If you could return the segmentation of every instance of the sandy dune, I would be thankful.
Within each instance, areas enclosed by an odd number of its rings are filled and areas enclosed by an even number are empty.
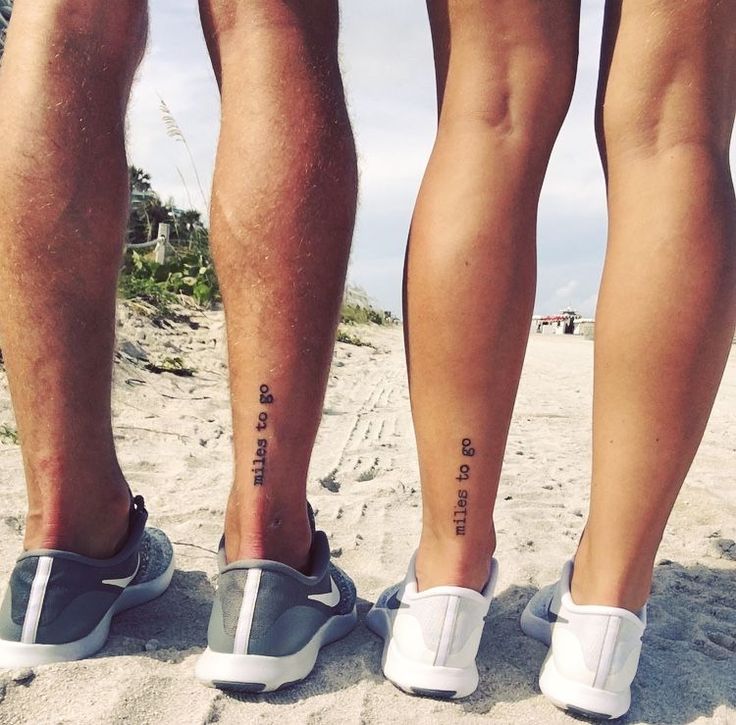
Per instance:
[[[498,508],[500,581],[479,656],[481,687],[469,700],[450,703],[407,697],[382,679],[379,668],[380,644],[361,621],[381,588],[401,577],[419,531],[420,503],[400,330],[371,327],[352,330],[374,347],[338,344],[309,484],[319,526],[328,532],[335,557],[354,577],[359,589],[361,623],[349,637],[325,650],[312,677],[306,683],[270,696],[231,696],[199,686],[193,679],[194,661],[206,642],[206,626],[215,579],[214,557],[230,475],[229,415],[221,313],[196,314],[191,321],[162,329],[123,306],[119,324],[120,350],[115,376],[115,427],[120,456],[132,486],[146,497],[153,524],[163,527],[173,539],[179,566],[169,592],[154,603],[117,617],[106,650],[89,661],[0,674],[0,723],[146,723],[167,724],[264,722],[365,724],[410,721],[414,723],[573,723],[538,694],[535,678],[545,650],[520,632],[517,617],[534,590],[554,579],[580,533],[586,509],[593,343],[579,338],[532,336],[508,448]],[[658,562],[648,633],[628,723],[736,723],[736,384],[735,347],[705,439],[668,529]],[[0,444],[0,577],[6,578],[21,544],[24,506],[20,453],[16,445]],[[197,371],[191,379],[147,371],[142,356],[155,363],[178,356]],[[0,425],[12,422],[4,373],[0,370]]]

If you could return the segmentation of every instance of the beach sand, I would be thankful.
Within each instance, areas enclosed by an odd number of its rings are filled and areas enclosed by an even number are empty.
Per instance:
[[[567,336],[532,335],[512,426],[497,509],[500,578],[478,658],[482,682],[476,694],[461,702],[443,702],[406,696],[382,678],[380,671],[381,642],[363,624],[369,606],[384,587],[402,578],[420,527],[420,497],[400,328],[354,327],[350,330],[373,347],[337,344],[321,430],[310,473],[309,492],[319,526],[329,534],[335,560],[353,576],[358,587],[360,623],[351,635],[323,651],[313,675],[303,684],[266,696],[234,696],[200,686],[193,678],[194,664],[203,647],[216,574],[215,557],[231,473],[228,396],[221,312],[195,313],[191,321],[158,328],[127,304],[120,307],[114,393],[115,435],[123,467],[134,490],[145,496],[152,524],[164,528],[174,543],[178,566],[170,590],[157,601],[116,617],[107,647],[92,660],[0,673],[0,723],[154,723],[158,725],[200,723],[479,723],[575,723],[539,695],[536,679],[545,648],[521,634],[517,617],[537,588],[556,579],[562,562],[572,554],[583,525],[588,493],[593,342]],[[704,441],[673,514],[659,554],[647,632],[629,723],[736,723],[736,358],[734,348]],[[0,577],[5,580],[21,547],[25,498],[19,448],[0,443]],[[154,364],[176,356],[197,371],[190,378],[146,371],[144,357]],[[0,424],[13,424],[6,381],[0,369]]]

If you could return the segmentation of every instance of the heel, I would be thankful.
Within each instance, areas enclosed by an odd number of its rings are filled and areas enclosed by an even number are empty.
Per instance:
[[[385,677],[403,691],[412,694],[443,699],[459,699],[469,696],[478,688],[479,676],[475,663],[468,667],[463,668],[426,665],[404,657],[394,641],[389,639],[384,649],[382,666]]]
[[[303,648],[292,654],[284,656],[274,656],[222,653],[213,651],[209,646],[200,657],[195,668],[195,675],[198,680],[207,686],[253,693],[274,691],[303,680],[310,674],[314,667],[321,648],[347,635],[357,624],[357,613],[354,608],[350,613],[343,615],[336,615],[326,622]]]
[[[577,713],[586,717],[598,719],[612,719],[619,718],[627,712],[630,706],[631,698],[630,687],[620,693],[596,688],[576,682],[562,675],[557,669],[554,663],[554,658],[550,652],[542,666],[539,681],[540,690],[551,702],[561,709]]]

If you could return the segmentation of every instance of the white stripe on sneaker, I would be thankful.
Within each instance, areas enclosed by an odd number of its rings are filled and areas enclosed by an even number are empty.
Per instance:
[[[234,641],[234,649],[233,654],[247,654],[247,650],[252,626],[255,606],[259,588],[262,570],[257,568],[248,569],[244,587],[243,598],[239,615]]]
[[[36,572],[31,586],[28,605],[26,611],[21,637],[21,643],[28,644],[34,644],[36,639],[38,626],[40,621],[46,590],[52,568],[53,558],[48,556],[40,556],[38,562]]]
[[[609,617],[607,621],[600,652],[598,664],[596,670],[593,687],[600,689],[604,688],[610,672],[621,626],[621,620],[616,617]]]
[[[457,615],[459,604],[459,597],[450,595],[447,599],[447,604],[443,623],[434,663],[434,665],[440,667],[445,666],[452,649],[456,625]]]

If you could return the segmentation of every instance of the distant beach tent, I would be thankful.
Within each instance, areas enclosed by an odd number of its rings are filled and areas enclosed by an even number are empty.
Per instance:
[[[589,339],[593,339],[594,329],[594,320],[589,318],[583,318],[578,312],[571,308],[566,308],[557,314],[544,316],[533,316],[532,321],[531,332],[539,334],[580,335]]]

